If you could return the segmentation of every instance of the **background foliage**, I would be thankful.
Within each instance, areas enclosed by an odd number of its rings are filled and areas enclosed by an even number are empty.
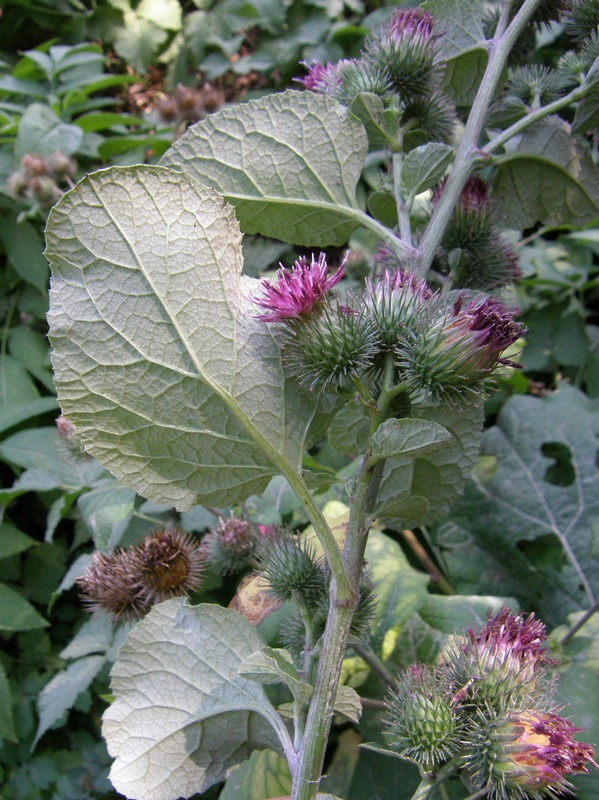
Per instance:
[[[175,0],[7,0],[0,29],[0,460],[2,519],[0,525],[0,709],[0,793],[7,800],[58,800],[117,797],[106,778],[109,760],[98,729],[108,699],[108,673],[125,633],[82,613],[74,585],[94,550],[132,543],[157,526],[173,523],[200,535],[216,522],[215,509],[196,506],[181,514],[136,495],[55,429],[57,412],[46,335],[48,268],[43,253],[43,229],[50,206],[82,175],[103,166],[148,163],[184,157],[184,145],[169,147],[187,125],[223,104],[258,98],[293,85],[303,60],[334,61],[357,54],[366,34],[390,14],[390,5],[342,0],[221,0],[180,3]],[[483,618],[487,609],[506,603],[536,612],[554,631],[552,641],[562,660],[562,697],[591,741],[599,741],[599,661],[595,620],[586,626],[562,649],[559,638],[597,591],[599,512],[595,456],[599,422],[599,332],[597,310],[598,201],[596,191],[568,169],[575,148],[565,126],[574,119],[568,112],[535,128],[497,171],[494,188],[499,205],[509,182],[528,186],[539,174],[535,152],[544,151],[557,197],[565,205],[580,185],[588,189],[568,227],[555,228],[557,205],[504,204],[504,224],[526,231],[520,251],[524,278],[512,295],[529,330],[521,359],[525,370],[501,381],[500,390],[486,402],[487,428],[474,479],[443,521],[401,535],[382,528],[372,536],[367,556],[379,600],[371,644],[392,670],[418,660],[433,661],[446,635]],[[358,727],[343,723],[336,728],[323,791],[353,799],[408,797],[418,780],[411,765],[357,748],[360,741],[381,741],[379,710],[367,708]],[[206,796],[260,800],[289,791],[289,775],[283,760],[271,751],[258,752]],[[323,483],[318,499],[330,520],[342,520],[346,510],[326,484],[326,473],[351,470],[353,419],[338,419],[305,466]],[[476,14],[467,19],[462,39],[443,42],[450,61],[445,87],[465,115],[484,62]],[[274,478],[264,493],[247,501],[242,510],[252,521],[304,527],[307,522],[283,479]],[[293,246],[255,236],[244,240],[245,270],[254,276],[282,258],[292,260],[309,241],[300,232]],[[383,699],[385,686],[356,653],[345,661],[344,681],[372,700]],[[373,209],[385,194],[377,180],[377,152],[372,151],[364,174],[345,164],[362,205]],[[539,30],[530,56],[539,64],[554,64],[570,43],[559,26]],[[371,268],[375,243],[369,233],[354,233],[348,285],[355,285]],[[196,600],[227,605],[237,590],[237,581],[210,575]],[[275,646],[284,609],[266,618],[258,630]],[[579,800],[598,796],[597,773],[577,779]],[[74,160],[67,170],[52,170],[47,163],[57,150]],[[579,157],[591,164],[596,154],[593,139]],[[428,8],[439,15],[452,4],[428,0]],[[206,136],[206,170],[215,158]],[[332,253],[344,235],[331,236]],[[501,128],[505,109],[494,109]],[[334,224],[353,227],[342,215]],[[465,796],[456,784],[450,797]]]

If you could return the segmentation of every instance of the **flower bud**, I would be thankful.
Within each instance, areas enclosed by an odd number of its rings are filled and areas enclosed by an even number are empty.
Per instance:
[[[281,333],[280,342],[283,352],[283,361],[289,373],[297,378],[301,385],[311,390],[338,390],[349,386],[353,377],[361,375],[372,366],[378,343],[376,331],[370,319],[343,305],[338,305],[332,308],[324,308],[321,314],[313,315],[310,319],[286,326]]]
[[[518,68],[510,71],[507,89],[507,94],[519,97],[526,105],[536,108],[550,103],[559,98],[568,88],[568,82],[563,74],[542,65],[535,64]]]
[[[391,747],[399,752],[404,758],[414,761],[426,771],[433,771],[455,754],[459,743],[460,723],[452,707],[451,701],[446,697],[443,686],[432,668],[422,664],[414,664],[404,672],[399,681],[397,690],[393,693],[387,703],[388,713],[385,734]]]
[[[469,789],[488,791],[488,797],[494,800],[541,800],[546,797],[555,798],[558,794],[572,788],[566,776],[588,772],[588,761],[593,762],[593,751],[591,746],[574,739],[574,734],[580,730],[567,720],[555,714],[532,710],[517,711],[486,721],[481,717],[464,739],[465,751],[464,763]]]
[[[417,96],[405,104],[401,117],[401,125],[405,127],[404,140],[404,147],[406,151],[430,141],[445,143],[451,143],[457,119],[457,113],[453,101],[441,91],[435,91],[429,96]]]
[[[67,178],[74,178],[77,170],[77,162],[73,159],[59,151],[57,151],[48,158],[47,162],[48,170],[57,181],[61,181]]]
[[[239,572],[247,568],[253,562],[257,541],[257,533],[249,522],[231,516],[229,519],[221,519],[219,527],[208,533],[203,539],[201,545],[201,551],[214,572],[223,576]]]
[[[387,349],[394,348],[408,330],[413,330],[423,310],[435,295],[424,280],[417,278],[414,274],[402,269],[386,270],[377,282],[367,280],[367,287],[363,297],[363,313],[373,321],[382,346]]]
[[[457,405],[467,403],[484,390],[493,371],[498,365],[519,366],[502,357],[502,353],[524,334],[526,328],[514,320],[514,313],[494,298],[482,298],[468,299],[464,293],[457,295],[450,304],[440,301],[436,304],[431,303],[428,319],[422,320],[419,331],[413,333],[396,347],[397,364],[404,379],[408,381],[416,391],[421,391],[435,401]]]
[[[405,103],[419,97],[431,95],[437,87],[442,76],[442,71],[436,63],[437,53],[436,41],[438,37],[433,33],[434,19],[430,13],[420,8],[409,8],[394,11],[389,24],[383,28],[380,39],[371,39],[367,45],[367,57],[372,61],[384,67],[389,74],[393,88]]]
[[[317,262],[313,256],[310,265],[304,256],[298,259],[290,271],[282,266],[278,271],[276,283],[266,277],[260,281],[261,295],[251,296],[251,301],[269,313],[257,315],[260,320],[267,322],[281,322],[309,315],[321,308],[328,293],[344,276],[345,261],[332,276],[328,276],[328,267],[325,254],[321,253]]]
[[[316,558],[312,546],[308,543],[299,540],[288,529],[272,528],[264,535],[257,550],[258,572],[269,585],[269,590],[281,601],[291,600],[298,594],[310,607],[315,608],[326,593],[326,581],[324,568]]]
[[[32,177],[38,177],[48,175],[48,166],[46,160],[41,155],[34,153],[28,153],[21,158],[21,165],[27,174]]]
[[[552,707],[554,684],[546,668],[555,663],[545,645],[545,626],[531,614],[527,617],[505,608],[488,620],[478,633],[473,629],[468,629],[463,640],[457,640],[445,650],[441,670],[456,706],[468,706],[494,709],[498,713],[503,713],[515,707],[535,706]]]
[[[565,8],[562,18],[565,30],[577,43],[581,44],[589,37],[596,32],[599,25],[599,0],[570,0],[564,4]]]
[[[451,274],[454,287],[484,291],[495,291],[520,277],[517,253],[502,236],[493,221],[490,195],[490,185],[474,174],[466,182],[459,202],[453,212],[433,263],[433,269],[443,275]],[[433,203],[439,202],[445,183],[441,182],[436,191]]]

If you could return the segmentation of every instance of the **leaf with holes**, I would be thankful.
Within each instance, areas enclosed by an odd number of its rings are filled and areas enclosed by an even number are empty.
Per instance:
[[[487,465],[452,510],[450,521],[437,531],[437,542],[442,542],[446,559],[452,548],[458,553],[461,540],[472,559],[477,559],[479,576],[486,567],[482,554],[468,544],[468,536],[487,554],[498,575],[497,584],[485,588],[516,596],[524,608],[535,607],[550,625],[563,622],[569,612],[590,606],[599,591],[599,556],[594,545],[593,527],[599,513],[599,477],[596,466],[597,438],[599,434],[599,404],[565,383],[557,391],[543,399],[526,396],[513,396],[503,407],[496,425],[483,433],[482,446]],[[458,581],[460,590],[472,591],[472,584]]]
[[[261,234],[299,245],[314,246],[343,245],[365,217],[356,202],[356,188],[366,156],[367,138],[364,127],[356,117],[333,99],[308,92],[287,91],[221,110],[191,128],[172,146],[161,161],[164,165],[180,169],[213,188],[235,205],[238,218],[244,232]]]
[[[85,178],[53,208],[47,228],[47,255],[53,266],[50,321],[57,389],[63,412],[70,418],[86,448],[124,483],[151,500],[187,510],[196,505],[228,506],[262,492],[276,472],[300,474],[306,438],[319,413],[319,401],[284,377],[280,350],[269,327],[255,318],[248,298],[256,289],[257,280],[242,277],[241,233],[233,211],[216,193],[182,173],[160,167],[111,168]]]

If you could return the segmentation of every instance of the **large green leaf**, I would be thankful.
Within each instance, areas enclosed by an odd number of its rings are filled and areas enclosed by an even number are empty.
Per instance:
[[[215,189],[236,206],[237,215],[244,232],[261,234],[299,245],[312,246],[344,245],[364,214],[358,209],[355,193],[367,150],[367,138],[363,125],[349,111],[332,99],[309,92],[288,91],[224,109],[190,128],[163,157],[162,164],[180,169]]]
[[[255,318],[249,298],[258,282],[242,276],[241,236],[232,208],[211,190],[184,174],[160,167],[106,169],[85,179],[52,210],[47,231],[47,254],[53,266],[50,320],[59,401],[87,448],[122,481],[150,499],[186,510],[197,504],[226,506],[262,492],[279,466],[300,473],[305,441],[318,410],[318,400],[284,377],[280,351],[268,326]]]
[[[28,631],[45,627],[49,624],[22,595],[4,583],[0,583],[0,631]]]
[[[580,225],[593,221],[599,214],[599,172],[587,147],[571,135],[570,126],[556,115],[537,122],[506,145],[506,154],[498,158],[498,167],[493,183],[493,196],[498,205],[498,212],[507,226],[519,229],[531,227],[537,223],[548,225],[569,224]]]
[[[558,668],[560,679],[557,696],[558,702],[566,707],[564,713],[582,731],[575,738],[595,744],[599,741],[599,616],[595,613],[561,650],[560,657],[562,663]],[[595,800],[599,795],[599,771],[591,766],[589,774],[576,776],[572,780],[576,788],[576,800]],[[568,616],[568,625],[552,631],[551,638],[555,643],[559,643],[569,628],[580,620],[582,612]]]
[[[44,156],[49,156],[58,151],[68,154],[75,153],[83,141],[83,131],[78,126],[63,122],[46,103],[32,103],[27,108],[21,119],[19,130],[15,144],[15,156],[18,160],[28,153],[34,152]]]
[[[389,505],[400,492],[408,492],[413,495],[425,498],[429,504],[429,515],[424,519],[418,520],[419,524],[428,524],[446,513],[454,502],[460,497],[477,459],[482,425],[482,411],[480,403],[465,411],[439,408],[428,409],[422,417],[444,428],[454,437],[452,441],[444,442],[442,447],[415,458],[410,453],[387,459],[378,498],[381,509]],[[400,530],[405,519],[386,519],[387,524]]]
[[[464,497],[452,510],[450,521],[438,529],[437,537],[450,566],[451,578],[462,591],[514,595],[523,607],[537,610],[549,623],[563,622],[568,613],[590,604],[599,590],[599,557],[593,545],[596,521],[599,514],[599,480],[596,464],[596,438],[599,432],[599,405],[566,383],[545,399],[515,395],[505,404],[495,426],[484,433],[482,440],[485,468],[478,471],[475,482],[469,485]],[[465,553],[469,556],[466,564],[459,565]]]
[[[381,648],[386,634],[390,630],[403,627],[406,623],[425,601],[427,596],[428,576],[412,567],[398,544],[388,536],[377,530],[371,530],[366,549],[369,579],[373,582],[377,599],[376,611],[373,622],[372,633],[377,648]]]
[[[209,604],[191,607],[182,599],[173,599],[156,606],[128,636],[112,671],[112,690],[116,699],[104,715],[103,731],[110,753],[116,757],[110,776],[116,790],[135,800],[174,800],[201,792],[226,777],[231,768],[245,760],[254,749],[280,749],[272,724],[286,736],[282,720],[270,703],[261,685],[237,674],[241,662],[261,647],[261,640],[252,625],[236,612]]]

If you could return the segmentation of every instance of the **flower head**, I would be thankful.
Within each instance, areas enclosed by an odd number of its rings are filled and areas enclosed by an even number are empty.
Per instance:
[[[392,748],[397,750],[403,757],[414,761],[428,771],[436,769],[442,762],[454,755],[459,745],[459,721],[445,692],[442,683],[433,668],[426,665],[417,663],[408,668],[400,677],[397,689],[387,702],[388,708],[387,724],[385,732]]]
[[[301,62],[308,70],[308,74],[303,78],[297,78],[296,80],[304,85],[306,89],[321,94],[331,94],[340,85],[341,81],[338,64],[334,64],[328,63],[326,66],[318,63],[310,64],[306,62]]]
[[[532,614],[525,616],[505,608],[490,618],[479,632],[472,628],[468,629],[463,640],[458,640],[446,649],[442,671],[451,690],[455,706],[483,706],[501,713],[534,705],[550,711],[553,707],[554,683],[546,668],[555,663],[545,645],[545,626]]]
[[[240,571],[252,564],[258,538],[258,534],[249,522],[232,516],[227,519],[221,519],[218,527],[210,531],[203,539],[201,545],[202,552],[213,570],[220,575],[229,575]]]
[[[382,345],[387,348],[392,347],[405,335],[406,329],[410,328],[414,319],[434,295],[426,282],[407,270],[401,269],[391,270],[387,269],[376,283],[369,279],[364,297],[366,313],[374,322]]]
[[[133,558],[137,560],[141,583],[151,603],[157,603],[172,597],[184,595],[198,588],[203,570],[203,561],[198,544],[186,533],[168,528],[148,536],[136,547],[132,549]]]
[[[110,554],[95,552],[92,557],[92,562],[85,572],[76,582],[82,592],[81,599],[88,612],[101,612],[112,617],[116,623],[141,619],[150,607],[147,595],[139,581],[137,562],[127,550],[119,549]]]
[[[268,312],[256,316],[266,322],[281,322],[309,315],[316,310],[325,296],[344,276],[345,261],[333,275],[329,276],[325,253],[321,253],[317,261],[312,257],[310,264],[304,256],[298,259],[290,271],[282,266],[278,271],[276,283],[269,279],[262,279],[260,283],[261,295],[251,297],[252,302]]]
[[[429,319],[423,322],[419,331],[397,346],[398,365],[408,380],[435,400],[456,404],[467,402],[485,388],[485,383],[499,364],[516,367],[515,363],[502,357],[502,353],[523,335],[526,328],[514,320],[514,313],[493,297],[468,299],[466,294],[460,293],[450,306],[436,308],[431,304]]]
[[[571,788],[567,776],[588,772],[588,761],[593,763],[593,750],[590,745],[577,741],[573,735],[579,731],[572,723],[556,714],[532,710],[522,710],[498,717],[486,723],[480,719],[481,726],[470,733],[471,751],[465,759],[465,767],[470,776],[469,785],[479,789],[487,789],[490,800],[541,800],[545,798],[555,798],[562,792]]]
[[[417,36],[429,41],[433,36],[433,31],[435,23],[434,16],[421,8],[407,8],[396,10],[392,14],[391,21],[387,30],[388,35],[399,41],[405,34],[412,37]]]
[[[98,552],[94,553],[91,564],[77,582],[82,592],[82,599],[88,611],[100,611],[109,615],[117,622],[142,618],[152,605],[172,597],[185,595],[199,586],[203,565],[199,545],[186,533],[168,528],[147,536],[140,544],[124,549],[120,548],[109,554]]]

